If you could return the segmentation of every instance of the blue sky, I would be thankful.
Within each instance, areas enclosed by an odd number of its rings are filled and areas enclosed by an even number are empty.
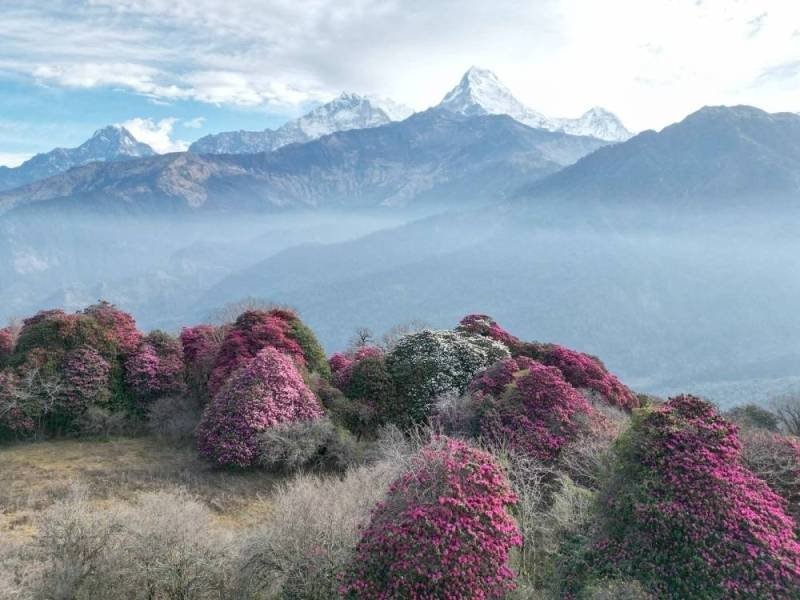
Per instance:
[[[258,0],[2,0],[3,34],[0,38],[0,164],[13,164],[34,153],[81,143],[96,129],[110,123],[125,123],[161,150],[177,149],[210,131],[271,128],[344,90],[389,97],[420,110],[436,103],[471,64],[492,69],[524,103],[551,116],[576,116],[595,104],[616,112],[631,129],[660,128],[707,104],[753,104],[772,111],[800,111],[800,3],[790,0],[537,0]]]

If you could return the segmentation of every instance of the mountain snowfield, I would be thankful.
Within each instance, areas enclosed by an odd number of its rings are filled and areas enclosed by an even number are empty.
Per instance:
[[[96,131],[91,138],[76,148],[58,148],[46,153],[38,154],[15,168],[0,167],[0,191],[11,189],[64,172],[74,167],[97,161],[115,161],[155,156],[156,152],[150,146],[138,141],[124,126],[112,125]]]
[[[464,75],[457,86],[449,91],[437,107],[470,116],[492,114],[507,115],[522,123],[532,127],[582,136],[589,136],[608,141],[618,142],[625,141],[634,135],[624,127],[619,118],[609,111],[600,107],[593,107],[577,119],[563,118],[550,118],[522,104],[498,78],[492,71],[472,66]]]

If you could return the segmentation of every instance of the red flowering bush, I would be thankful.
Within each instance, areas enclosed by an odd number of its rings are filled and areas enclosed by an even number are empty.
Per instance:
[[[454,439],[438,438],[421,450],[408,471],[391,484],[386,500],[377,505],[357,547],[355,559],[345,575],[341,592],[345,597],[372,600],[402,598],[411,600],[436,598],[453,599],[471,598],[476,599],[502,598],[514,588],[513,573],[507,566],[510,548],[521,544],[521,537],[516,524],[506,510],[516,499],[503,472],[491,455]]]
[[[0,330],[0,368],[2,368],[8,361],[14,349],[14,336],[9,328],[5,328]]]
[[[304,382],[293,361],[277,349],[267,346],[241,367],[232,375],[206,408],[197,432],[199,452],[219,464],[245,467],[253,465],[258,459],[258,434],[268,428],[280,423],[312,420],[322,416],[322,410],[317,399]]]
[[[597,505],[597,529],[590,549],[578,563],[588,566],[589,578],[611,574],[635,578],[658,597],[719,599],[740,598],[800,598],[800,545],[793,532],[794,522],[784,511],[785,502],[742,464],[741,449],[736,426],[723,419],[710,404],[691,396],[678,396],[663,405],[634,415],[632,427],[618,445],[615,472],[602,490]]]
[[[771,489],[786,500],[788,513],[795,519],[796,530],[800,530],[800,439],[761,429],[746,429],[740,433],[743,459],[746,466],[769,485]]]
[[[514,353],[514,351],[520,343],[519,339],[511,334],[503,328],[493,319],[489,315],[475,314],[471,314],[464,317],[459,323],[456,330],[472,334],[481,335],[503,343]]]
[[[546,365],[558,368],[564,377],[573,387],[589,389],[597,393],[611,405],[623,409],[630,410],[639,406],[639,401],[635,394],[606,369],[604,365],[595,357],[560,346],[555,345],[549,347],[543,354],[539,360]]]
[[[411,424],[423,422],[429,418],[434,400],[444,394],[453,393],[460,394],[464,392],[475,373],[508,356],[509,352],[504,345],[488,338],[463,332],[425,330],[402,337],[386,356],[386,365],[396,387],[398,396],[393,419],[402,424]]]
[[[310,331],[294,313],[281,309],[274,309],[269,311],[251,310],[241,314],[227,332],[217,355],[208,385],[209,390],[212,395],[223,385],[228,376],[257,354],[263,348],[272,347],[291,357],[298,367],[320,372],[324,375],[330,374],[323,351]]]
[[[187,380],[190,387],[195,396],[204,400],[208,400],[208,381],[225,335],[225,328],[205,324],[191,327],[184,327],[180,335]]]
[[[104,404],[109,399],[109,382],[111,366],[97,351],[90,347],[86,346],[68,352],[62,365],[61,371],[64,386],[59,404],[59,412],[63,418],[70,420],[77,418],[92,404]]]
[[[494,401],[488,404],[480,420],[480,433],[491,443],[537,459],[550,464],[555,460],[563,447],[575,439],[587,426],[593,416],[593,410],[584,397],[566,382],[558,370],[532,361],[523,362],[526,368],[512,375],[512,381],[506,385],[501,394],[494,396]]]

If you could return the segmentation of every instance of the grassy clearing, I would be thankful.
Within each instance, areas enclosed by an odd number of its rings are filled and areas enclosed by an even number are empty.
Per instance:
[[[216,469],[198,457],[192,447],[173,447],[148,437],[102,440],[64,440],[24,443],[0,447],[0,535],[23,539],[32,537],[35,533],[33,519],[35,515],[68,495],[71,488],[77,485],[85,487],[91,500],[100,507],[116,500],[131,501],[141,492],[185,490],[199,499],[211,509],[219,520],[233,527],[248,527],[262,520],[270,508],[270,497],[280,477],[262,472],[235,472]]]

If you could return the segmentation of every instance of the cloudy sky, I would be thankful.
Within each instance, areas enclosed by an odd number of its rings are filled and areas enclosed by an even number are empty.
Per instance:
[[[110,123],[126,123],[135,135],[161,151],[178,150],[201,135],[222,130],[271,128],[344,90],[386,96],[420,110],[438,102],[471,64],[491,69],[524,103],[551,116],[576,116],[594,104],[615,111],[632,130],[663,127],[706,104],[753,104],[772,111],[800,111],[800,3],[795,0],[443,0],[48,0],[0,0],[3,33],[0,37],[0,164],[15,164],[34,153],[79,144],[97,128]]]

